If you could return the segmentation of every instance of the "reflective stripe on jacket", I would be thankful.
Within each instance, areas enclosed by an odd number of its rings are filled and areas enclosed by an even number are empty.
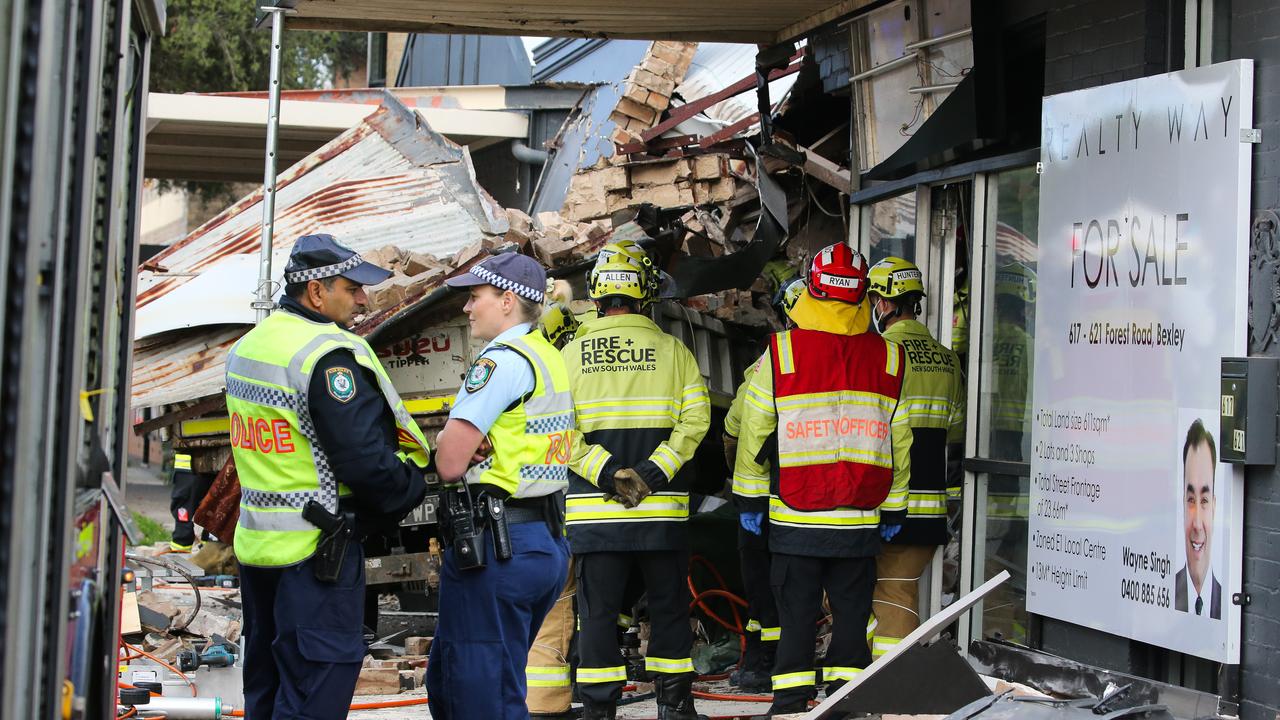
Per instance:
[[[315,435],[308,397],[312,372],[320,358],[336,350],[348,350],[359,365],[373,373],[396,422],[400,454],[424,468],[428,461],[428,442],[404,406],[366,340],[333,324],[315,322],[285,310],[271,314],[236,343],[229,354],[226,366],[226,392],[232,449],[241,488],[240,512],[234,542],[237,559],[245,565],[271,567],[293,565],[312,556],[321,532],[300,516],[307,500],[315,499],[331,512],[336,512],[339,498],[351,492],[335,480],[326,455]]]
[[[906,367],[899,404],[893,420],[894,474],[908,482],[907,521],[893,543],[901,544],[938,545],[947,542],[947,442],[949,430],[964,422],[963,385],[957,355],[933,339],[926,327],[914,319],[904,319],[893,323],[882,336],[902,346],[906,356]]]
[[[819,345],[802,348],[808,355],[795,352],[794,338],[779,347],[788,356],[776,363],[773,359],[775,341],[762,359],[762,368],[775,368],[774,372],[758,371],[748,383],[742,410],[741,433],[735,467],[734,492],[740,506],[769,512],[771,552],[822,557],[873,557],[879,550],[878,526],[882,509],[905,515],[907,485],[893,476],[891,438],[870,447],[870,455],[890,457],[871,463],[844,450],[840,441],[832,445],[824,436],[811,457],[801,441],[832,426],[832,420],[851,430],[852,423],[830,417],[810,417],[793,411],[807,409],[804,395],[843,391],[866,392],[884,396],[860,407],[865,419],[890,424],[894,408],[883,399],[897,403],[903,358],[900,347],[873,335],[843,336],[819,332]],[[773,478],[769,494],[759,493],[760,478],[770,477],[770,460],[759,456],[776,432],[779,452],[788,452],[787,462],[800,484],[813,469],[824,484],[829,475],[850,470],[853,465],[867,466],[859,471],[889,476],[888,494],[879,508],[862,509],[847,506],[818,510],[799,510],[784,502],[780,494],[781,461],[773,463]],[[812,393],[800,392],[793,386],[787,421],[810,424],[791,427],[793,437],[785,443],[786,426],[779,423],[781,403],[775,399],[775,375],[785,370],[792,372],[814,372]],[[817,383],[827,368],[864,363],[878,346],[878,362],[868,366],[881,377],[869,386],[859,386],[837,373],[824,388]],[[858,398],[855,393],[837,399]]]
[[[687,546],[688,488],[688,464],[710,425],[709,395],[693,355],[685,345],[642,315],[626,314],[588,319],[562,351],[571,386],[579,435],[574,445],[565,518],[573,553],[682,549]],[[601,476],[621,468],[634,468],[654,491],[639,506],[629,509],[614,501],[600,487],[611,487],[612,477]]]
[[[487,484],[500,488],[516,498],[542,497],[564,490],[568,483],[568,468],[573,440],[574,408],[563,358],[538,330],[502,343],[526,359],[534,370],[535,386],[529,397],[501,414],[487,433],[494,451],[489,458],[467,470],[467,482]]]

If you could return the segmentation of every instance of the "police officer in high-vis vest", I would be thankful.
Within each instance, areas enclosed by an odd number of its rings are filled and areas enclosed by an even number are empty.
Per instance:
[[[242,493],[233,547],[241,567],[241,587],[244,616],[244,688],[246,717],[250,720],[297,718],[345,718],[365,652],[362,624],[365,589],[364,560],[360,539],[369,529],[394,525],[424,499],[428,445],[366,341],[344,328],[367,300],[362,286],[382,282],[392,274],[369,263],[328,235],[309,235],[295,242],[284,275],[286,285],[279,309],[238,340],[226,360],[226,392],[232,449]]]
[[[893,423],[894,478],[905,478],[909,487],[907,515],[900,531],[884,540],[877,562],[877,580],[873,609],[877,621],[872,648],[873,659],[884,654],[918,626],[918,582],[938,548],[947,542],[947,450],[949,434],[960,427],[964,418],[963,384],[957,355],[936,341],[917,319],[925,292],[922,273],[916,265],[902,258],[888,257],[872,266],[869,272],[869,290],[875,327],[881,336],[902,346],[907,357],[901,395]]]
[[[526,702],[526,661],[541,624],[559,597],[567,576],[568,549],[562,530],[563,491],[566,487],[575,411],[562,358],[537,327],[546,290],[546,272],[533,258],[513,253],[489,257],[446,283],[470,294],[464,307],[473,337],[489,341],[468,371],[438,440],[436,467],[442,482],[451,487],[442,502],[446,545],[440,577],[439,621],[428,664],[427,684],[431,715],[437,720],[518,720],[530,717]]]
[[[853,677],[871,661],[866,639],[882,525],[900,524],[906,510],[907,486],[894,477],[891,424],[900,393],[905,359],[901,347],[869,332],[866,261],[842,242],[819,251],[810,264],[808,287],[788,313],[797,328],[775,334],[746,392],[735,469],[735,494],[744,528],[758,529],[767,511],[772,559],[770,582],[778,605],[781,631],[772,678],[773,703],[767,716],[804,711],[818,684],[826,682],[828,694]],[[815,638],[825,590],[833,615],[833,633],[823,667],[815,669]]]
[[[590,273],[588,290],[600,314],[585,321],[563,352],[573,389],[578,425],[584,442],[576,443],[565,516],[578,580],[577,599],[580,622],[577,684],[587,720],[613,718],[628,674],[616,634],[628,578],[634,570],[643,575],[652,630],[644,665],[655,681],[659,719],[696,719],[691,691],[695,673],[690,655],[693,637],[689,623],[688,554],[689,478],[687,464],[710,426],[710,408],[707,388],[689,349],[639,311],[655,297],[659,279],[647,256],[640,249],[614,246]]]

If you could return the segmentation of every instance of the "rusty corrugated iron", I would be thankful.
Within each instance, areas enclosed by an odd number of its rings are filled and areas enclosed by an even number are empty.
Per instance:
[[[273,270],[276,281],[282,277],[284,261],[296,238],[309,233],[329,232],[357,251],[393,244],[405,249],[445,256],[484,238],[504,233],[507,225],[503,209],[476,184],[467,151],[431,130],[417,114],[390,96],[361,123],[281,174],[277,183]],[[257,284],[256,269],[240,260],[249,272],[236,271],[230,300],[222,303],[192,303],[190,297],[165,308],[164,297],[236,256],[257,256],[261,242],[261,187],[150,260],[138,277],[138,338],[185,327],[254,321],[248,301]],[[225,266],[217,281],[225,296],[228,292]],[[235,294],[243,289],[243,302]]]

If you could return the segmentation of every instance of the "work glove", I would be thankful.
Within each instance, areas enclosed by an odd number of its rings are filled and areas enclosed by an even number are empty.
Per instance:
[[[751,533],[758,536],[762,534],[761,526],[764,516],[764,512],[739,512],[739,518],[741,527]]]
[[[881,537],[884,542],[889,542],[899,533],[902,527],[900,523],[882,523],[879,527]]]
[[[614,487],[614,500],[629,508],[635,508],[651,492],[649,487],[635,470],[630,468],[624,468],[615,472],[613,477]]]
[[[722,439],[725,459],[730,475],[734,472],[736,461],[736,456],[738,440],[734,436],[727,434],[723,434]]]

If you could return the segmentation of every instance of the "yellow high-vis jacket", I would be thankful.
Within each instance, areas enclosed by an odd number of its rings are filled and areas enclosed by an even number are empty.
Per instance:
[[[924,325],[913,319],[903,319],[894,323],[883,333],[884,337],[903,346],[906,358],[906,368],[900,400],[892,424],[895,484],[908,483],[907,519],[894,544],[939,545],[947,542],[947,448],[949,431],[964,425],[964,390],[959,361],[955,353],[935,340]]]
[[[583,323],[576,336],[563,350],[575,407],[578,432],[570,465],[570,485],[566,503],[566,521],[571,549],[575,553],[684,549],[688,543],[686,525],[689,509],[687,465],[710,426],[709,394],[694,357],[685,345],[642,315],[628,314],[594,318]],[[635,469],[653,491],[639,506],[629,509],[611,499],[614,472],[625,467]]]

